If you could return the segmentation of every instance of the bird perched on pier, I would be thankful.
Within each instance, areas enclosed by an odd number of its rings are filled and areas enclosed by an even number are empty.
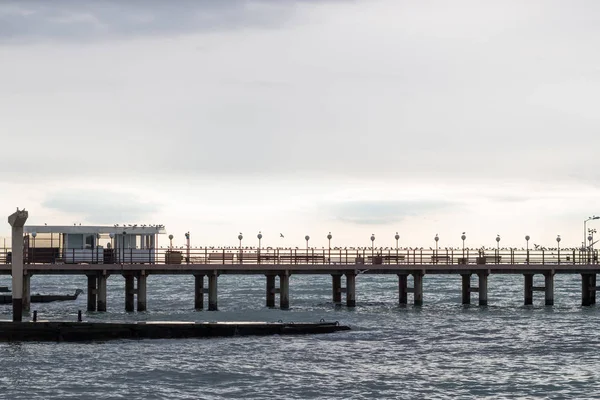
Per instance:
[[[280,237],[283,238],[284,238],[284,236],[281,232],[280,234]]]
[[[536,250],[539,249],[540,245],[536,244],[534,244],[534,247]]]

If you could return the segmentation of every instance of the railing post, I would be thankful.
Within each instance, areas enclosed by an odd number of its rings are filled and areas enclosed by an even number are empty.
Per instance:
[[[545,264],[545,252],[542,248],[542,264]]]

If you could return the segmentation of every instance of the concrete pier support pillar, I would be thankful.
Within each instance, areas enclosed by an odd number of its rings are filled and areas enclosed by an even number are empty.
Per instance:
[[[17,207],[17,211],[8,217],[8,222],[12,228],[12,258],[11,263],[12,285],[13,322],[22,322],[23,304],[23,252],[24,248],[23,239],[23,227],[28,217],[28,212],[24,210],[20,211]]]
[[[596,279],[597,275],[594,273],[592,274],[590,274],[590,286],[593,288],[597,287],[596,286]],[[591,305],[595,305],[596,303],[596,290],[591,290],[590,297],[591,301]]]
[[[468,274],[461,274],[462,280],[462,304],[470,304],[471,302],[471,275],[470,273]]]
[[[23,276],[23,310],[25,311],[29,311],[30,309],[31,298],[30,295],[30,281],[31,275],[27,274]]]
[[[280,275],[279,274],[280,282],[280,309],[289,309],[289,274],[286,270],[286,272]]]
[[[479,305],[482,306],[487,306],[488,304],[488,292],[487,288],[488,284],[488,273],[486,272],[481,272],[483,273],[478,273],[479,281]]]
[[[584,273],[581,274],[582,280],[582,306],[591,306],[592,304],[591,292],[592,278],[592,274]]]
[[[534,275],[532,274],[524,274],[524,305],[532,305],[533,303],[533,279]]]
[[[195,274],[194,277],[195,282],[194,291],[194,306],[195,310],[203,310],[204,306],[204,274]]]
[[[107,308],[107,275],[100,274],[98,275],[97,290],[97,311],[106,312]]]
[[[209,289],[209,299],[208,311],[218,311],[217,293],[218,273],[214,273],[209,275],[208,279]]]
[[[407,288],[408,275],[406,274],[398,274],[398,280],[399,300],[399,304],[402,305],[406,305],[407,303],[408,286]]]
[[[554,273],[550,271],[544,274],[545,278],[545,305],[548,306],[553,306],[554,304]]]
[[[333,303],[338,304],[342,302],[341,278],[341,274],[332,274],[332,299]]]
[[[97,291],[97,278],[96,274],[87,275],[87,311],[96,311],[96,305],[97,299],[96,301]]]
[[[356,273],[352,272],[349,272],[345,274],[346,276],[346,303],[347,307],[356,307]]]
[[[417,306],[421,306],[423,303],[423,273],[421,272],[416,272],[411,275],[413,275],[414,285],[414,305]]]
[[[146,311],[147,307],[147,276],[143,274],[137,275],[137,311]]]
[[[125,275],[125,312],[134,312],[134,275]]]
[[[275,295],[276,291],[275,287],[276,275],[268,274],[270,275],[266,275],[266,306],[269,308],[274,308],[275,306]]]

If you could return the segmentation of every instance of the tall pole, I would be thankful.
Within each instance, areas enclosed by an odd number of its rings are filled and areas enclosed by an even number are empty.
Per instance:
[[[188,264],[190,261],[190,233],[189,231],[185,233],[187,247],[187,251],[186,260]]]
[[[461,236],[462,242],[462,253],[463,261],[466,265],[465,256],[465,243],[466,235],[464,231]]]
[[[309,257],[309,242],[310,238],[309,235],[307,235],[305,236],[306,244],[306,261],[308,265]]]
[[[331,243],[332,235],[330,231],[327,236],[328,242],[328,263],[332,262],[331,261],[331,257],[330,259],[331,253]]]
[[[497,250],[496,259],[496,263],[499,263],[500,251],[499,244],[501,239],[499,233],[495,239],[497,243]]]
[[[557,240],[557,244],[558,260],[558,264],[560,264],[560,242],[561,240],[560,235],[557,235],[556,242]]]
[[[530,236],[528,235],[525,236],[526,244],[526,263],[528,264],[530,263],[529,258],[529,248],[528,243],[529,245]]]
[[[260,259],[261,245],[261,240],[263,236],[262,235],[261,231],[260,230],[257,236],[258,240],[258,254],[257,261],[260,265],[261,261]]]
[[[434,238],[436,244],[435,255],[436,262],[437,264],[438,251],[438,247],[439,237],[437,233],[436,232],[436,236]]]
[[[587,222],[591,220],[595,220],[600,219],[600,216],[594,216],[596,215],[589,217],[585,220],[584,221],[584,233],[582,245],[582,250],[585,250],[586,246],[585,244],[586,242],[586,237],[587,233],[586,226]]]
[[[398,258],[398,250],[399,250],[398,246],[398,242],[400,237],[397,231],[395,235],[396,243],[396,263],[397,265],[399,261]]]
[[[370,238],[372,242],[372,258],[373,260],[374,252],[374,246],[375,236],[373,233]]]
[[[12,228],[12,258],[11,262],[12,284],[13,322],[22,322],[23,300],[23,228],[28,216],[28,212],[24,210],[20,211],[17,207],[17,211],[8,217],[8,222]]]
[[[35,246],[35,242],[37,234],[36,232],[32,232],[31,235],[33,239],[33,250],[30,255],[28,252],[28,258],[29,256],[28,263],[34,262],[32,263],[35,263],[35,253],[36,251]]]

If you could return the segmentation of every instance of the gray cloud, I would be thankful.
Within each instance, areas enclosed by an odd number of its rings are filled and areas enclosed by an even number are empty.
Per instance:
[[[411,200],[370,201],[365,201],[350,201],[333,204],[327,207],[327,212],[331,214],[334,219],[345,222],[363,225],[372,225],[387,224],[399,221],[407,217],[419,216],[442,210],[457,204],[449,201]]]
[[[222,1],[200,0],[179,0],[171,2],[155,1],[132,1],[100,0],[94,1],[80,0],[38,1],[4,1],[0,6],[0,39],[9,40],[38,39],[54,39],[76,41],[124,36],[171,34],[259,27],[276,27],[289,18],[293,10],[294,1],[287,2],[256,0],[234,0]]]
[[[76,218],[82,218],[89,223],[107,224],[120,223],[155,223],[158,221],[149,221],[153,214],[159,210],[159,205],[153,202],[143,201],[136,196],[129,193],[94,190],[84,189],[80,190],[74,189],[69,189],[54,194],[50,194],[42,204],[44,207],[65,213],[71,214]]]

